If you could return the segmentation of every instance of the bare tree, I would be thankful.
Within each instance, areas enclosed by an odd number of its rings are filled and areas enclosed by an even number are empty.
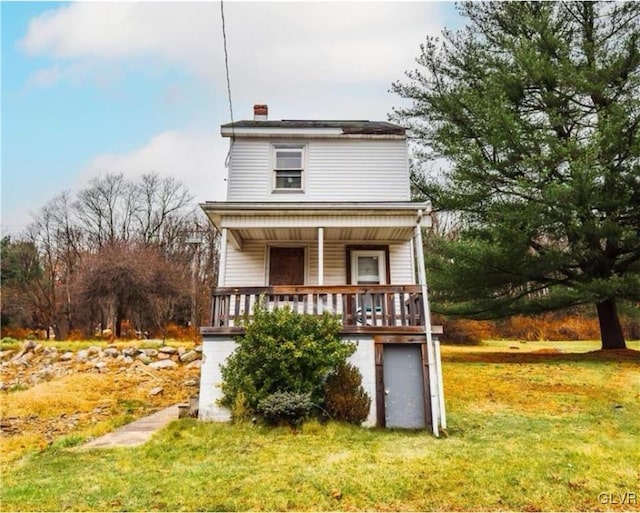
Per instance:
[[[91,244],[101,248],[106,244],[129,240],[131,233],[131,225],[135,215],[136,208],[136,186],[125,179],[123,173],[117,174],[108,174],[103,177],[92,179],[87,188],[81,190],[74,205],[77,211],[79,220]]]
[[[138,225],[139,235],[145,244],[172,244],[174,236],[169,228],[172,225],[180,225],[192,211],[190,207],[192,196],[182,183],[171,177],[161,177],[156,174],[147,174],[142,177],[141,181],[137,186],[137,194],[138,206],[135,217]]]

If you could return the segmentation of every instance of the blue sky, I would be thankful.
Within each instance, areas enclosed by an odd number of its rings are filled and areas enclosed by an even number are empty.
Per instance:
[[[219,125],[229,121],[219,3],[215,2],[107,2],[2,2],[1,7],[2,49],[1,103],[2,198],[1,221],[3,235],[14,234],[25,228],[38,210],[55,195],[66,190],[78,191],[92,178],[110,172],[122,172],[133,178],[152,171],[181,178],[199,201],[225,199],[224,163],[228,142],[219,136]],[[251,119],[253,103],[268,103],[271,119],[383,119],[401,100],[388,92],[391,83],[412,67],[426,35],[438,35],[442,28],[461,24],[452,3],[422,2],[286,2],[225,2],[225,11],[234,115],[235,119]]]

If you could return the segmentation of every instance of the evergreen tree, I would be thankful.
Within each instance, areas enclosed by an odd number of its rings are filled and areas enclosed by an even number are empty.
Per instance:
[[[455,237],[434,237],[428,250],[430,278],[440,312],[483,318],[540,312],[588,303],[596,305],[604,349],[626,348],[615,304],[622,300],[640,301],[640,4],[631,2],[477,2],[461,4],[458,10],[469,20],[463,31],[444,31],[442,39],[427,39],[417,60],[419,68],[406,74],[409,80],[393,83],[392,90],[412,102],[410,107],[395,109],[392,118],[408,127],[416,145],[413,180],[417,194],[432,201],[435,211],[447,212],[458,221]],[[435,167],[442,157],[448,161],[442,170]]]

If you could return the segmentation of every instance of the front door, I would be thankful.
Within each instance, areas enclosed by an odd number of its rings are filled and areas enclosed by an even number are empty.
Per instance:
[[[425,417],[424,384],[421,344],[385,344],[383,351],[383,375],[385,418],[385,425],[389,428],[407,428],[420,429],[426,426]]]
[[[305,279],[305,249],[302,247],[270,247],[269,260],[269,285],[304,285]]]
[[[386,284],[386,256],[384,250],[351,250],[351,284],[358,285],[377,285]]]
[[[364,286],[373,285],[382,285],[387,283],[387,272],[386,251],[374,249],[356,249],[350,251],[350,270],[351,284]],[[357,323],[365,325],[376,324],[374,317],[383,315],[383,295],[369,292],[363,295],[359,294],[354,298],[353,305],[348,306],[349,313],[355,312]]]

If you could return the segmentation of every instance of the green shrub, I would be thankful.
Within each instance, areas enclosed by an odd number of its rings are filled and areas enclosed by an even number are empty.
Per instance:
[[[371,400],[369,396],[362,386],[362,376],[356,367],[348,363],[344,363],[331,373],[326,380],[324,392],[324,408],[329,416],[335,420],[347,422],[352,424],[359,425],[367,418],[370,410]]]
[[[287,307],[271,311],[259,306],[255,310],[253,320],[245,326],[245,335],[237,338],[237,348],[221,368],[223,396],[219,404],[232,409],[238,395],[242,393],[250,410],[255,413],[260,402],[276,392],[291,392],[309,394],[311,401],[318,405],[322,402],[324,382],[328,374],[347,359],[355,350],[354,343],[343,343],[338,336],[340,325],[336,317],[326,314],[321,317],[308,314],[297,314]]]
[[[298,426],[308,417],[313,407],[310,393],[281,392],[275,392],[259,402],[257,409],[258,414],[268,423],[274,425],[280,425],[287,424],[291,426]]]

